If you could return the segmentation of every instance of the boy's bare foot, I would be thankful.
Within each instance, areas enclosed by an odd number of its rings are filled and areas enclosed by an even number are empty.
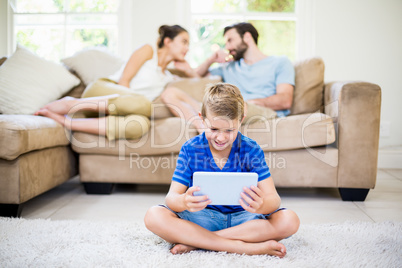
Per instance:
[[[286,247],[282,244],[274,240],[270,240],[268,241],[259,243],[255,243],[256,246],[255,251],[248,255],[262,255],[266,254],[267,255],[276,256],[282,258],[286,255]]]
[[[78,101],[76,98],[67,96],[61,99],[52,102],[46,105],[42,108],[40,109],[46,109],[51,112],[61,115],[67,114],[70,112],[72,107],[78,103]],[[40,110],[34,114],[37,115],[42,115],[44,114],[40,114]]]
[[[53,112],[45,108],[43,108],[41,109],[34,114],[47,117],[52,119],[69,129],[71,129],[71,123],[66,116]]]
[[[286,247],[282,244],[274,240],[269,240],[269,241],[258,243],[248,243],[246,242],[247,245],[245,248],[247,252],[242,252],[247,254],[248,255],[267,255],[276,256],[280,258],[283,258],[286,254]],[[169,251],[173,254],[180,254],[187,253],[191,251],[196,250],[197,248],[190,246],[182,244],[177,244]],[[250,247],[246,247],[248,246],[252,246]]]
[[[197,248],[190,246],[182,244],[175,244],[170,251],[173,254],[180,254],[187,253],[191,251],[196,250]]]

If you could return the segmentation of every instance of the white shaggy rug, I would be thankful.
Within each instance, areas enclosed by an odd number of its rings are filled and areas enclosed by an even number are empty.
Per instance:
[[[32,220],[0,218],[0,267],[7,267],[233,267],[390,267],[402,267],[402,223],[398,222],[371,223],[365,222],[346,222],[342,224],[321,224],[301,225],[298,233],[291,237],[282,241],[287,248],[287,254],[285,258],[281,259],[269,256],[252,256],[202,251],[197,251],[180,255],[172,255],[169,251],[170,245],[138,224],[127,222],[56,221],[46,220]]]

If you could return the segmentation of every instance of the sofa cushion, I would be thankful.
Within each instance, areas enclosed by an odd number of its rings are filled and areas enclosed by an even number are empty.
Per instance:
[[[14,54],[4,62],[0,68],[0,112],[6,114],[32,114],[46,104],[59,98],[72,88],[80,83],[79,79],[73,75],[63,66],[54,62],[48,61],[39,57],[25,48],[18,46]]]
[[[83,82],[81,80],[79,84],[71,89],[71,90],[65,93],[62,97],[69,96],[75,97],[76,98],[80,98],[82,94],[85,89],[85,86]],[[0,67],[7,59],[7,57],[3,57],[1,58],[0,59]],[[72,70],[70,71],[73,75],[77,76],[78,80],[79,79],[81,78],[76,74],[77,73]]]
[[[323,60],[320,58],[312,58],[297,62],[294,64],[295,70],[295,87],[293,100],[293,104],[291,110],[291,114],[296,115],[296,114],[313,113],[318,111],[322,112],[323,102],[324,71],[325,68]]]
[[[126,156],[134,157],[154,155],[164,155],[174,153],[178,153],[185,141],[198,134],[193,127],[177,117],[154,120],[149,132],[140,139],[134,140],[123,140],[109,141],[102,136],[95,135],[78,132],[74,132],[72,142],[73,150],[79,153],[90,154],[116,155],[124,158]],[[276,151],[297,149],[301,148],[321,146],[333,143],[335,140],[335,132],[333,123],[331,118],[324,114],[314,113],[315,114],[296,115],[248,124],[242,126],[241,132],[258,142],[264,151]]]
[[[114,55],[109,51],[105,48],[98,48],[91,48],[80,51],[70,57],[65,58],[61,60],[68,68],[78,74],[79,77],[81,78],[85,85],[89,85],[90,83],[95,81],[100,78],[104,78],[108,77],[118,71],[124,63],[124,61],[118,57]]]
[[[73,150],[79,153],[127,156],[131,154],[144,156],[155,155],[161,155],[179,152],[184,142],[198,134],[196,130],[190,125],[185,123],[185,121],[177,117],[170,117],[168,118],[160,119],[151,121],[151,127],[148,133],[136,140],[128,140],[122,139],[109,141],[103,136],[94,135],[81,132],[74,132],[71,142]]]
[[[53,120],[49,118],[39,116],[27,115],[0,115],[0,158],[8,160],[12,160],[16,158],[20,155],[30,151],[59,146],[65,146],[69,144],[68,133],[65,133],[64,128]]]
[[[332,118],[322,113],[313,113],[309,114],[295,115],[281,118],[276,118],[272,120],[261,121],[248,125],[243,125],[241,130],[243,134],[257,141],[257,142],[264,151],[276,151],[289,150],[321,146],[330,144],[334,142],[336,138],[335,130]]]

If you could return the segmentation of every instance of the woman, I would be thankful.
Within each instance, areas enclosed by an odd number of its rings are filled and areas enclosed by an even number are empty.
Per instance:
[[[55,120],[71,130],[95,134],[104,135],[110,140],[123,138],[128,139],[138,138],[147,133],[150,127],[151,103],[163,90],[168,83],[174,80],[174,76],[167,70],[168,64],[172,62],[178,63],[177,68],[184,70],[189,77],[196,76],[195,72],[190,68],[185,60],[185,56],[189,49],[189,36],[187,31],[179,25],[168,26],[164,25],[159,28],[159,36],[156,49],[147,44],[134,51],[124,67],[109,79],[100,79],[87,86],[80,99],[68,97],[53,102],[45,106],[35,113]],[[84,111],[86,115],[105,115],[95,118],[73,118],[66,115],[75,113],[78,111]]]

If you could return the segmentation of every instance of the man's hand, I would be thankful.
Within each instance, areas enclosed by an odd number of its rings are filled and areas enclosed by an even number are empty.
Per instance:
[[[209,205],[212,201],[207,198],[209,197],[205,195],[201,196],[193,196],[194,192],[199,191],[200,191],[200,187],[196,186],[193,186],[188,189],[184,195],[184,205],[188,211],[193,212],[199,211],[204,209],[207,205]]]
[[[209,67],[214,63],[223,63],[233,61],[233,56],[228,53],[227,51],[220,49],[216,51],[199,66],[196,70],[197,74],[201,77],[208,75],[209,71]]]
[[[245,187],[244,188],[244,192],[241,193],[240,205],[247,211],[253,213],[259,213],[258,210],[262,207],[264,202],[263,198],[263,194],[262,190],[255,186],[251,186],[251,188]]]
[[[217,63],[222,63],[229,62],[233,61],[233,56],[229,54],[226,50],[218,49],[220,50],[215,51],[209,59],[211,63],[211,64],[216,62]]]

